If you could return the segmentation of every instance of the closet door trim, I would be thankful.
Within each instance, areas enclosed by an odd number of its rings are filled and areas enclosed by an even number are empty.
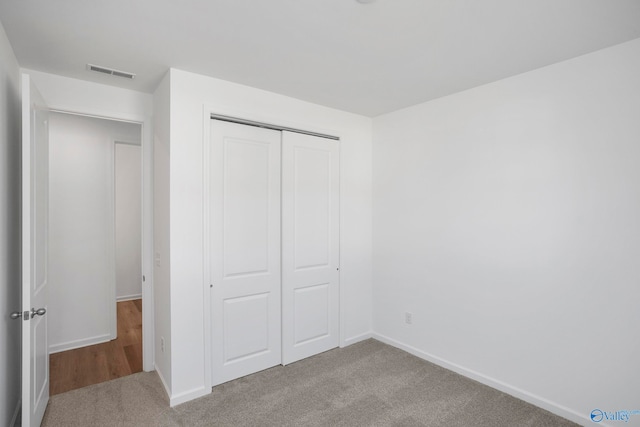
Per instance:
[[[210,117],[213,120],[217,120],[239,124],[263,128],[280,131],[284,131],[319,137],[339,141],[339,137],[331,135],[300,129],[277,125],[261,122],[243,119],[235,117],[215,114],[211,114]]]

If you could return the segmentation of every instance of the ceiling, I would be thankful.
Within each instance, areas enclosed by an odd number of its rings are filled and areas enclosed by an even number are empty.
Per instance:
[[[368,116],[378,115],[524,72],[640,37],[640,0],[378,0],[372,4],[361,4],[353,0],[114,0],[102,2],[82,0],[0,0],[0,17],[21,67],[152,93],[169,66],[279,93],[327,106]],[[138,74],[133,81],[86,71],[87,62]]]

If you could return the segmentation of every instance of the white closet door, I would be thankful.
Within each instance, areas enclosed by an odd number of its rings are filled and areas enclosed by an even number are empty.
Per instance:
[[[212,380],[215,385],[277,365],[281,363],[281,320],[280,193],[281,133],[277,131],[211,120],[211,207],[211,223],[212,331]]]
[[[282,320],[283,364],[287,364],[336,347],[339,343],[339,159],[338,142],[330,139],[283,131],[282,140],[283,159],[282,180],[282,237],[283,311]]]

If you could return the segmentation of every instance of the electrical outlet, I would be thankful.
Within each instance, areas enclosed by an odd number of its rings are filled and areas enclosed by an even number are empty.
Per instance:
[[[412,313],[408,312],[405,312],[405,323],[411,325],[412,323]]]
[[[164,353],[165,347],[165,342],[164,337],[161,337],[160,342],[161,352]]]

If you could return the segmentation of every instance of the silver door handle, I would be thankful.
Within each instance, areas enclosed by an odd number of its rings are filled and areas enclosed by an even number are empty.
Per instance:
[[[10,316],[11,319],[14,320],[22,318],[22,312],[18,311],[11,313]]]
[[[46,312],[46,310],[45,308],[41,308],[37,310],[34,308],[32,308],[31,311],[31,318],[35,317],[37,315],[43,316]]]

